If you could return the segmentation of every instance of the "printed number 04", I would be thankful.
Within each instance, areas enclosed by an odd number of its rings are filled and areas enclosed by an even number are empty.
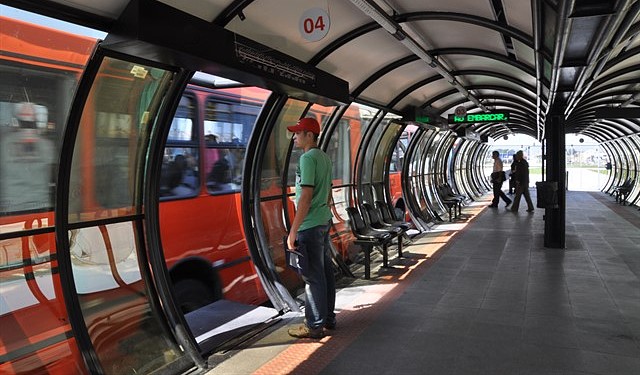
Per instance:
[[[313,33],[315,28],[316,29],[324,30],[325,26],[325,24],[322,16],[319,16],[314,23],[314,20],[310,18],[306,18],[304,21],[304,31],[307,33]]]

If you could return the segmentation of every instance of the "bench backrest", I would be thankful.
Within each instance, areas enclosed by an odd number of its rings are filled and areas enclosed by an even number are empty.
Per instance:
[[[443,201],[449,201],[455,198],[447,192],[445,186],[441,184],[437,186],[437,191],[440,197]]]
[[[354,207],[347,207],[346,209],[349,219],[351,228],[354,234],[362,234],[367,230],[367,226],[358,210]]]
[[[375,207],[369,203],[363,203],[363,207],[366,211],[368,215],[369,219],[369,223],[374,227],[380,227],[385,225],[385,224],[382,219],[381,215]]]
[[[455,193],[452,188],[448,183],[444,183],[443,186],[446,193],[450,196],[457,197],[455,196],[462,197],[463,197],[463,195]]]
[[[394,218],[393,217],[388,205],[383,201],[376,201],[375,203],[379,211],[381,212],[383,220],[388,223],[392,223],[398,220]]]

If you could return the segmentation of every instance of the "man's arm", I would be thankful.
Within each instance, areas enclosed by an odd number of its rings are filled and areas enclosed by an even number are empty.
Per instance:
[[[302,186],[302,189],[298,204],[297,210],[293,221],[291,227],[287,240],[287,245],[289,249],[296,249],[295,242],[297,236],[298,230],[308,213],[310,208],[313,195],[313,191],[314,187],[310,186]]]

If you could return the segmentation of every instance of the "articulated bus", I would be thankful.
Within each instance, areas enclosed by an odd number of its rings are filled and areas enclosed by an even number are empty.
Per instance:
[[[57,167],[64,131],[76,86],[98,41],[0,16],[0,258],[0,373],[87,373],[77,347],[65,305],[56,252],[55,225]],[[247,143],[269,91],[253,87],[208,88],[194,79],[182,96],[166,139],[159,181],[159,211],[160,235],[165,259],[179,307],[185,315],[219,299],[255,305],[268,304],[268,298],[258,278],[247,247],[242,222],[240,194]],[[85,320],[94,346],[109,373],[149,370],[154,362],[148,358],[130,355],[133,346],[166,347],[164,359],[168,361],[181,350],[154,339],[153,330],[136,323],[132,316],[149,314],[144,297],[145,282],[137,266],[138,229],[130,223],[117,222],[85,228],[77,224],[86,219],[135,214],[130,207],[135,198],[125,182],[141,180],[135,161],[141,145],[135,143],[135,132],[147,131],[130,114],[143,108],[130,108],[125,97],[168,84],[152,70],[110,59],[98,76],[99,84],[88,100],[91,125],[79,130],[69,189],[69,222],[78,226],[69,232],[69,245],[79,301],[87,313]],[[360,114],[347,111],[338,130],[349,144],[328,150],[334,160],[344,159],[351,170],[362,131]],[[354,258],[352,238],[345,221],[334,220],[333,241],[340,255],[347,261]],[[273,249],[273,261],[291,290],[302,283],[298,275],[285,265],[284,252]],[[397,160],[392,165],[391,181],[393,201],[403,208]],[[314,105],[307,115],[316,117],[323,126],[331,116],[330,109]],[[264,215],[282,215],[282,204],[263,205]],[[262,191],[283,194],[280,176]],[[100,301],[112,298],[122,305],[100,306]],[[352,203],[351,197],[334,202],[338,206]],[[292,192],[289,188],[289,213],[293,212]],[[141,103],[151,109],[155,103]]]

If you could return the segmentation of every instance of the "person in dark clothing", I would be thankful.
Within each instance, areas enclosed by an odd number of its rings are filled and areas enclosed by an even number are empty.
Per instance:
[[[534,207],[529,192],[529,167],[528,163],[524,158],[522,149],[516,153],[515,170],[515,181],[516,185],[515,190],[515,196],[511,210],[514,212],[518,211],[521,196],[524,195],[528,207],[527,212],[534,212]]]
[[[503,163],[499,156],[499,151],[492,151],[492,158],[494,159],[493,172],[491,175],[491,180],[493,187],[493,198],[492,203],[489,207],[497,208],[501,197],[505,202],[507,207],[513,202],[508,198],[502,190],[502,186],[505,179],[505,174],[503,170]]]
[[[512,162],[510,166],[509,183],[509,189],[508,194],[511,195],[514,193],[515,187],[515,165],[516,159],[515,155],[516,154],[512,155]]]

